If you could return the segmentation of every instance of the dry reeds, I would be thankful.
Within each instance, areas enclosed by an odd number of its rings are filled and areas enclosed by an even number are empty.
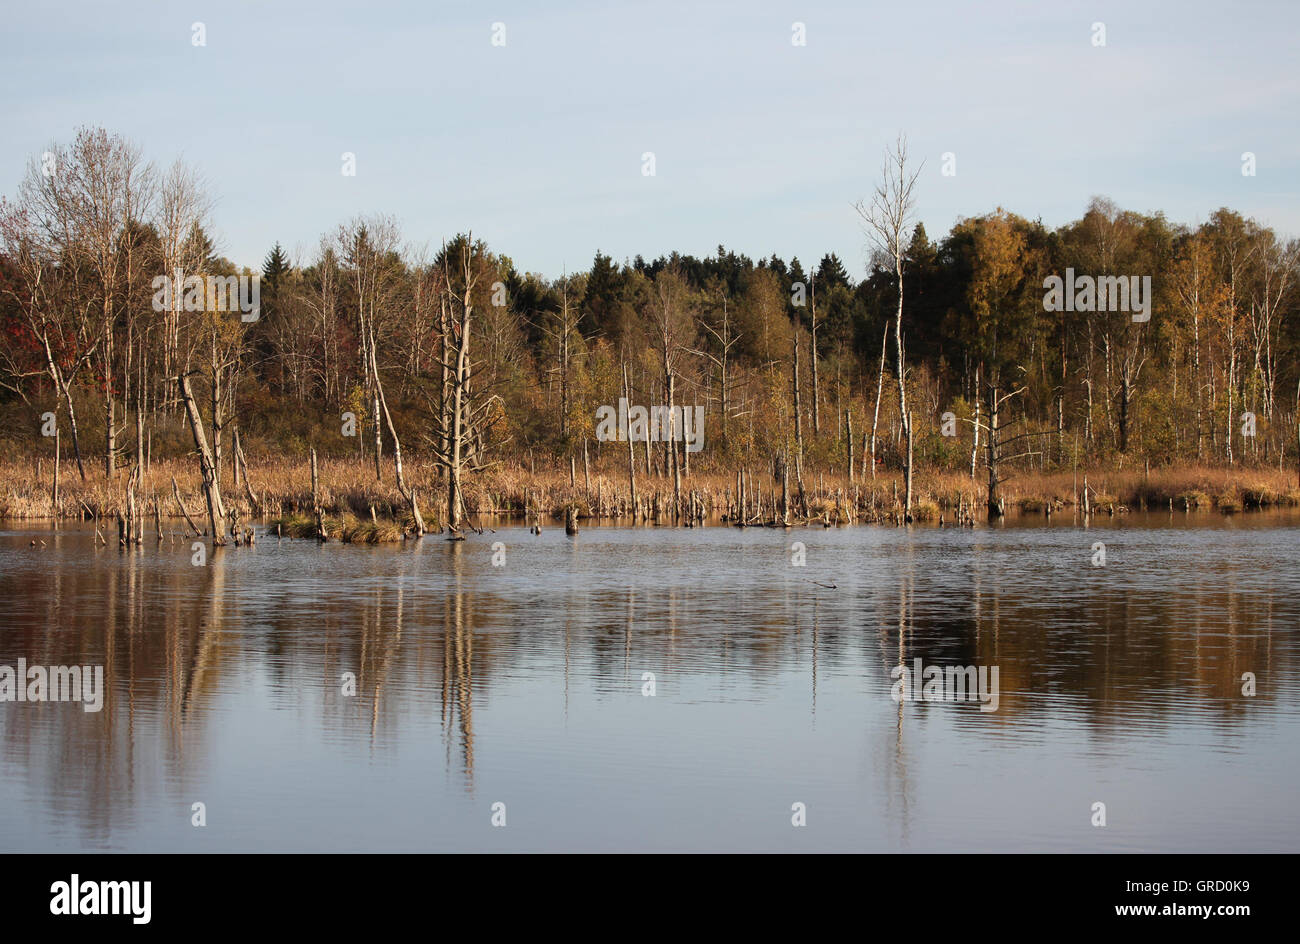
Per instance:
[[[674,509],[674,488],[668,476],[639,475],[635,502],[622,469],[591,463],[590,482],[571,485],[566,462],[532,472],[517,464],[502,464],[463,482],[465,511],[475,518],[500,515],[563,520],[571,507],[576,519],[607,519],[634,523],[685,524],[718,518],[735,524],[894,523],[901,521],[896,474],[880,474],[874,482],[848,482],[845,474],[822,473],[806,479],[804,496],[790,495],[786,510],[781,482],[767,467],[721,472],[694,472],[684,484],[681,510]],[[1188,466],[1118,471],[1108,468],[1019,474],[1004,484],[1002,496],[1008,509],[1036,515],[1082,505],[1085,482],[1092,513],[1122,513],[1128,509],[1216,510],[1227,512],[1300,504],[1292,476],[1274,469]],[[319,460],[319,501],[328,538],[358,543],[385,543],[416,535],[409,504],[389,476],[376,482],[371,462],[355,457]],[[124,472],[111,483],[94,474],[84,482],[69,472],[66,458],[56,507],[51,491],[52,467],[19,461],[0,465],[0,518],[117,517],[128,509],[128,475]],[[287,537],[317,537],[309,465],[305,459],[251,457],[246,467],[257,487],[257,508],[234,490],[229,465],[222,491],[240,520],[260,519]],[[964,472],[917,472],[913,520],[928,523],[950,512],[959,522],[985,517],[985,485]],[[136,498],[147,508],[157,503],[159,519],[181,519],[183,506],[202,508],[201,484],[191,461],[158,460],[135,484]],[[431,467],[411,462],[407,479],[429,501],[428,532],[439,532],[445,483]]]

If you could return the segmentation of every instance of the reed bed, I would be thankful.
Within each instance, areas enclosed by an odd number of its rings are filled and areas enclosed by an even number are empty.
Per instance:
[[[612,519],[651,524],[700,523],[707,519],[742,525],[901,523],[902,483],[897,472],[852,480],[842,473],[805,473],[802,501],[791,476],[789,511],[782,502],[782,484],[766,464],[743,470],[696,472],[683,479],[680,514],[674,515],[675,491],[671,478],[638,473],[634,502],[625,466],[580,468],[572,478],[568,465],[536,468],[507,463],[466,479],[463,487],[467,524],[476,531],[496,516],[563,520],[571,509],[577,519]],[[1120,514],[1136,510],[1214,511],[1221,513],[1300,505],[1294,474],[1266,468],[1183,466],[1150,470],[1083,469],[1017,475],[1003,484],[1001,494],[1006,512],[1025,514],[1081,513]],[[324,457],[319,463],[319,504],[329,538],[355,543],[382,544],[414,536],[415,523],[407,500],[397,488],[388,463],[377,481],[373,461]],[[72,461],[61,463],[58,502],[54,502],[51,460],[0,462],[0,519],[113,518],[127,513],[129,473],[122,471],[109,483],[96,468],[82,482]],[[228,465],[222,483],[223,498],[243,522],[256,521],[289,537],[318,537],[308,461],[249,457],[249,481],[236,483]],[[200,478],[192,460],[155,461],[134,486],[137,516],[181,519],[181,504],[201,528],[207,523]],[[916,522],[960,523],[985,515],[985,482],[966,473],[917,470],[912,513]],[[408,461],[406,483],[414,489],[428,532],[441,531],[447,487],[432,468]]]

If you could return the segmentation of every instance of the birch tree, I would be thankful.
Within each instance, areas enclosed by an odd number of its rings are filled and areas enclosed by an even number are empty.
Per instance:
[[[895,359],[900,423],[909,447],[904,477],[904,518],[909,521],[911,516],[913,471],[910,450],[912,428],[906,393],[904,336],[902,324],[904,309],[904,275],[907,249],[915,212],[915,186],[921,167],[909,171],[907,140],[900,134],[891,150],[887,148],[882,166],[881,179],[869,201],[857,201],[855,207],[875,248],[892,261],[897,289],[897,304],[894,322]]]

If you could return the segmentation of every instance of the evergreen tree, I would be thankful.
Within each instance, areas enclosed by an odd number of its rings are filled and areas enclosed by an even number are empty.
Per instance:
[[[830,253],[823,257],[815,274],[818,286],[828,290],[833,287],[838,286],[846,288],[852,288],[851,280],[842,262],[836,254]]]

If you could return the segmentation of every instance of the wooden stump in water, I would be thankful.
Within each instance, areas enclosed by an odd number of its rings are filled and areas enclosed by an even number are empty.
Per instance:
[[[566,535],[573,536],[579,533],[576,510],[571,506],[566,509],[565,526],[565,531]]]

